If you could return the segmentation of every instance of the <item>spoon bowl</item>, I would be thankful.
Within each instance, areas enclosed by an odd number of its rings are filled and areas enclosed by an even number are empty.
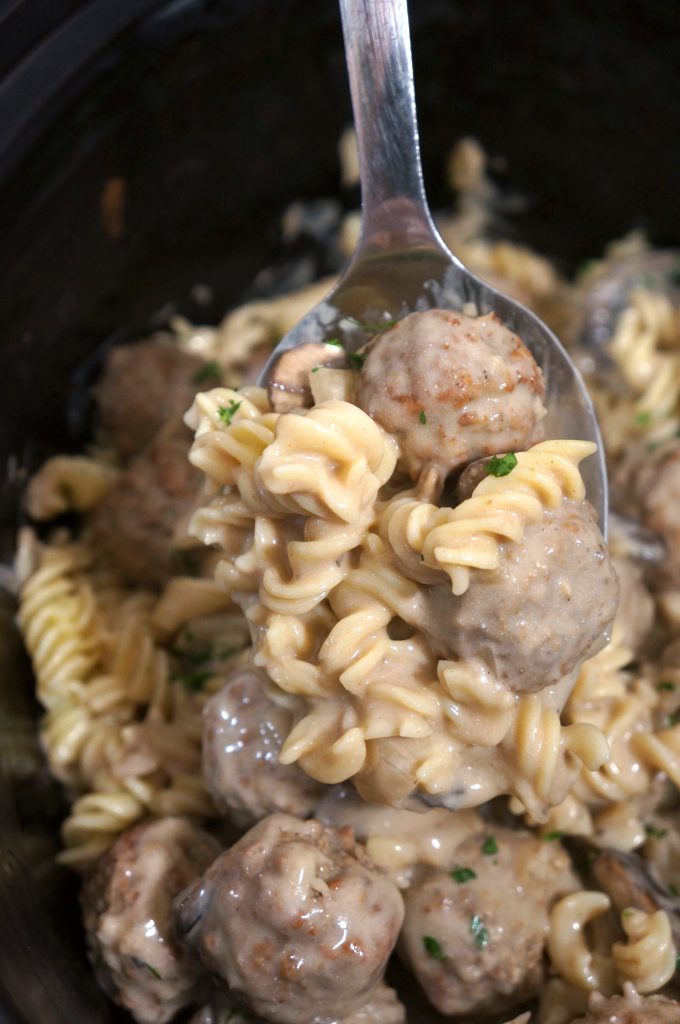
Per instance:
[[[362,231],[357,247],[335,287],[279,342],[260,375],[260,384],[276,381],[276,366],[282,353],[304,344],[339,338],[350,354],[367,341],[366,324],[378,325],[432,308],[455,310],[472,315],[496,313],[504,325],[522,338],[543,371],[546,388],[546,436],[591,440],[599,446],[596,455],[584,464],[583,473],[589,499],[598,512],[603,533],[607,524],[607,479],[600,433],[592,404],[577,368],[554,334],[529,310],[479,279],[446,247],[434,225],[425,196],[420,159],[406,0],[340,0],[345,46],[357,138],[362,195]]]

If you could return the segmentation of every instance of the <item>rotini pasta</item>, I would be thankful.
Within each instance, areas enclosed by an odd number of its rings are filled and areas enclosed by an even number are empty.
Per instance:
[[[577,501],[584,500],[584,487],[577,466],[582,459],[593,453],[595,447],[588,442],[550,441],[536,445],[530,451],[517,454],[517,465],[510,474],[500,477],[488,476],[478,484],[472,496],[453,509],[440,508],[415,501],[404,506],[403,499],[398,499],[398,517],[394,520],[387,510],[387,535],[395,552],[407,571],[414,552],[427,568],[446,571],[451,579],[453,594],[460,595],[469,588],[471,570],[488,570],[499,566],[499,545],[505,541],[521,542],[526,524],[539,521],[545,508],[556,508],[564,497]]]
[[[622,910],[621,923],[627,938],[626,943],[615,943],[612,950],[617,972],[622,982],[632,982],[638,992],[645,994],[657,991],[665,985],[676,972],[677,954],[672,938],[670,925],[667,914],[661,910],[651,914],[632,908]]]

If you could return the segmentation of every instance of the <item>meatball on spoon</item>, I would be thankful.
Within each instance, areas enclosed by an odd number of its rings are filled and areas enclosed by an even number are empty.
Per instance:
[[[593,440],[601,453],[600,437],[593,408],[577,370],[552,332],[533,313],[472,275],[445,246],[432,221],[424,191],[418,139],[406,0],[340,0],[347,61],[357,137],[362,191],[362,234],[356,249],[336,287],[281,340],[259,379],[269,387],[276,408],[278,395],[289,409],[291,397],[308,389],[308,373],[318,365],[337,364],[339,343],[356,366],[362,360],[355,355],[368,339],[371,324],[380,329],[410,313],[434,308],[494,315],[525,343],[543,371],[547,392],[546,436]],[[599,454],[584,467],[589,498],[598,511],[601,525],[606,526],[607,487],[603,455]]]

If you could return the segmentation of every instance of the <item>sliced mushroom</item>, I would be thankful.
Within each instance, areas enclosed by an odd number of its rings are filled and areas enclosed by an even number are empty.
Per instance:
[[[675,251],[648,250],[630,255],[606,266],[604,271],[595,276],[587,292],[584,304],[584,316],[580,342],[593,354],[601,353],[613,336],[619,316],[628,304],[631,291],[635,288],[644,287],[665,292],[674,304],[680,305],[680,289],[677,278],[680,261],[680,255]]]
[[[268,385],[268,396],[273,410],[280,413],[286,413],[297,409],[312,406],[312,395],[309,380],[310,373],[317,367],[343,367],[345,360],[345,351],[340,345],[314,342],[305,344],[288,350],[279,357],[271,373]]]

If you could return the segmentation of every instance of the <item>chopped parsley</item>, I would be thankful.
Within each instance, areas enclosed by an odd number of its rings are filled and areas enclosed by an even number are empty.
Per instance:
[[[351,366],[359,370],[361,370],[367,357],[367,355],[363,353],[348,353],[347,359]]]
[[[662,681],[657,684],[657,690],[671,692],[675,691],[676,687],[675,683],[671,681]]]
[[[680,896],[680,890],[674,883],[670,883],[668,887],[669,894],[674,897]]]
[[[484,855],[490,856],[496,854],[498,851],[498,845],[494,836],[488,836],[482,845],[481,850]]]
[[[314,366],[311,370],[311,373],[315,373],[319,371],[322,367],[317,365],[318,366]]]
[[[212,380],[221,380],[222,374],[220,364],[215,360],[206,363],[196,371],[192,379],[194,383],[198,384]]]
[[[343,348],[343,344],[340,340],[336,338],[331,339],[325,339],[324,344],[333,346],[339,348]]]
[[[470,930],[474,937],[478,949],[483,950],[488,945],[489,937],[488,931],[484,925],[479,915],[475,914],[470,918]]]
[[[554,830],[543,835],[542,837],[543,841],[548,842],[554,841],[563,838],[565,834],[562,830]]]
[[[635,914],[635,910],[632,908],[627,908],[622,911],[622,915],[620,915],[624,918],[629,918]]]
[[[423,936],[423,945],[427,953],[435,959],[442,961],[446,959],[446,957],[438,940],[431,936]]]
[[[422,424],[426,424],[427,420],[427,417],[425,411],[421,409],[418,416],[419,422]]]
[[[497,477],[503,477],[509,474],[516,466],[518,461],[516,455],[511,452],[501,457],[497,456],[493,456],[488,462],[486,466],[486,470],[487,474]]]
[[[162,980],[162,975],[149,963],[145,962],[143,966],[157,979]]]
[[[468,867],[462,866],[464,867],[458,867],[450,872],[451,877],[459,884],[463,884],[470,880],[476,879],[477,876],[475,871]]]
[[[662,839],[667,835],[668,830],[659,828],[652,824],[646,824],[644,828],[646,835],[651,838]]]
[[[228,406],[218,406],[218,418],[227,425],[231,424],[234,415],[242,405],[242,401],[237,402],[233,399],[231,399]]]
[[[651,421],[651,413],[647,411],[641,411],[635,415],[634,419],[636,424],[643,426],[648,425]]]
[[[203,687],[205,683],[214,673],[213,672],[198,669],[175,676],[175,678],[182,682],[188,689],[194,692],[200,691]]]

